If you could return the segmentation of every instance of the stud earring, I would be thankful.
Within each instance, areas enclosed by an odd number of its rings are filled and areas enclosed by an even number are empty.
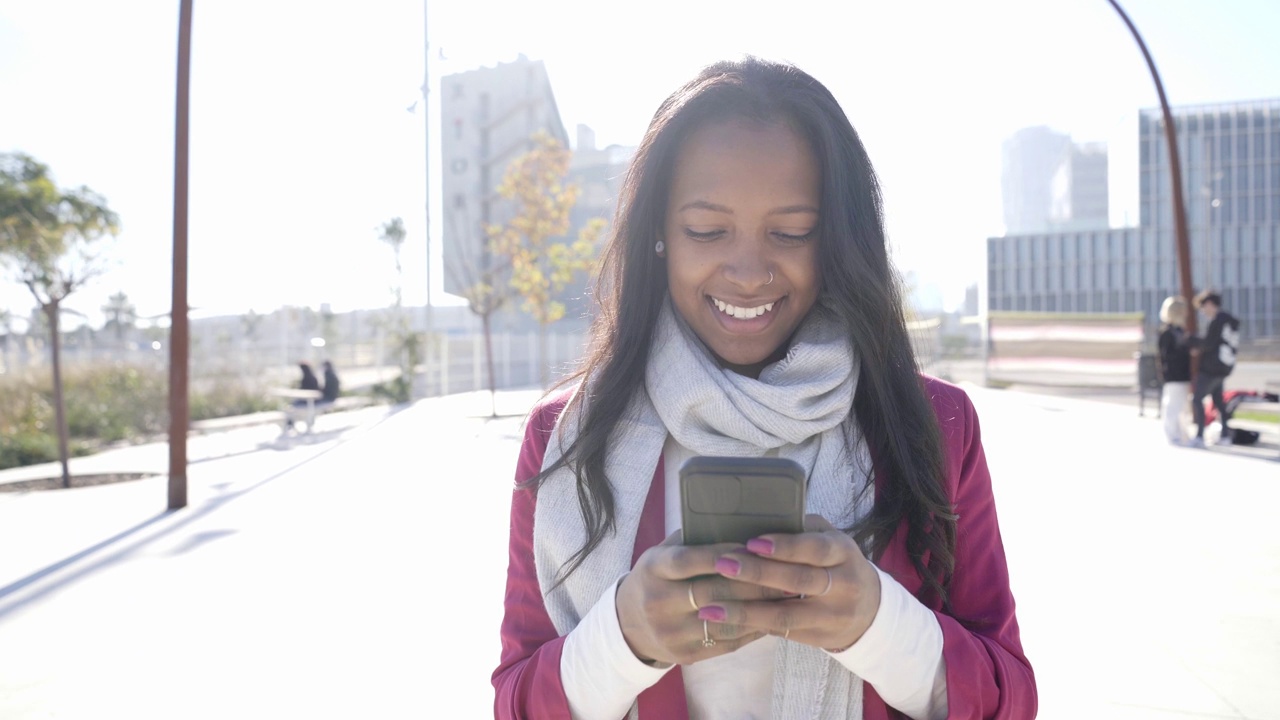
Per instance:
[[[665,245],[664,241],[660,240],[655,244],[655,250],[658,255],[662,256],[665,250]]]

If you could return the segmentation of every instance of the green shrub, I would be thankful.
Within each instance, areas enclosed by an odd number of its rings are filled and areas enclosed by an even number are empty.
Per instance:
[[[53,412],[45,397],[36,392],[29,381],[24,378],[8,378],[0,387],[0,468],[4,468],[43,462],[57,458],[56,436],[51,432]]]
[[[52,432],[32,433],[0,434],[0,469],[43,463],[58,460],[56,437]]]
[[[167,431],[167,375],[154,368],[143,369],[133,366],[119,365],[73,371],[65,380],[64,389],[69,433],[73,437],[92,439],[106,444]]]
[[[64,370],[64,397],[72,456],[86,454],[105,444],[121,441],[138,441],[161,435],[168,431],[168,374],[162,367],[119,365]],[[57,441],[51,377],[47,372],[24,377],[0,376],[0,469],[58,460]],[[267,396],[260,386],[224,377],[192,383],[189,411],[192,421],[276,409],[280,400]]]
[[[56,434],[52,432],[42,432],[0,436],[0,469],[59,461]],[[73,440],[69,441],[69,456],[78,457],[92,454],[94,447],[90,444]]]
[[[269,397],[257,386],[247,386],[237,380],[225,377],[212,380],[191,393],[189,412],[192,421],[246,414],[268,410],[278,410],[281,400]]]
[[[0,383],[0,436],[6,437],[18,432],[41,430],[46,419],[53,418],[53,410],[46,397],[42,395],[29,379],[9,376]]]
[[[403,372],[394,378],[384,382],[375,383],[370,390],[370,394],[376,398],[382,398],[394,403],[407,403],[411,398],[411,379]]]

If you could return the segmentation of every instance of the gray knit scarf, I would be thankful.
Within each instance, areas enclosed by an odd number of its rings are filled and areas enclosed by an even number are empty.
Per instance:
[[[853,501],[869,475],[870,463],[856,427],[848,419],[857,382],[859,363],[842,328],[827,309],[817,304],[796,333],[786,357],[766,367],[757,380],[723,369],[686,323],[673,311],[669,300],[663,304],[646,371],[645,390],[634,397],[612,437],[605,468],[615,499],[616,527],[565,582],[548,591],[571,556],[586,543],[573,472],[560,467],[539,487],[535,513],[534,550],[537,573],[546,608],[559,634],[568,634],[608,588],[629,570],[640,517],[668,432],[682,445],[701,455],[759,456],[772,452],[795,460],[808,470],[807,512],[821,514],[838,527],[848,527],[870,507],[870,496],[857,508]],[[773,719],[862,718],[862,681],[818,648],[780,641],[774,662]],[[542,469],[556,462],[576,437],[580,413],[572,411],[561,415],[547,449]],[[848,447],[859,448],[851,458]]]

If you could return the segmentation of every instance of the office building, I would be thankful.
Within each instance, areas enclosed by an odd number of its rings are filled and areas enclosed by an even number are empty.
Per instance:
[[[1004,142],[1002,150],[1002,196],[1006,236],[1062,230],[1107,228],[1108,223],[1107,151],[1104,144],[1075,144],[1068,135],[1040,126],[1020,130]]]
[[[1226,309],[1241,319],[1242,344],[1246,349],[1280,342],[1280,99],[1174,108],[1190,244],[1192,284],[1196,290],[1211,286],[1222,294]],[[1168,155],[1160,109],[1150,109],[1140,112],[1140,225],[1128,228],[1009,234],[988,240],[988,309],[1042,312],[1143,312],[1148,336],[1154,336],[1162,299],[1180,292]]]
[[[1280,99],[1178,108],[1174,113],[1192,258],[1193,282],[1199,287],[1214,287],[1225,291],[1255,287],[1247,266],[1275,258],[1275,228],[1280,222]],[[1169,165],[1162,113],[1157,108],[1140,114],[1140,224],[1144,227],[1173,228]],[[1238,303],[1227,303],[1231,307],[1243,309]]]
[[[1072,144],[1069,161],[1061,164],[1055,176],[1050,225],[1050,230],[1091,230],[1108,228],[1109,224],[1108,158],[1106,145],[1102,143]]]

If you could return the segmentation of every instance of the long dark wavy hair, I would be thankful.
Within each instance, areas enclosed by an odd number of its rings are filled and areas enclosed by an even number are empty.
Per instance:
[[[584,381],[565,412],[579,411],[578,436],[559,462],[528,482],[536,487],[555,469],[567,465],[576,476],[578,500],[588,539],[559,576],[563,582],[615,527],[616,510],[605,467],[611,437],[635,394],[643,391],[650,344],[668,287],[665,263],[655,252],[655,243],[662,238],[675,161],[685,139],[705,124],[737,119],[784,124],[806,139],[822,170],[818,247],[823,302],[835,310],[861,360],[858,384],[850,412],[882,478],[871,512],[847,531],[874,560],[881,556],[902,522],[906,524],[906,548],[928,591],[945,603],[947,581],[954,564],[955,519],[944,488],[945,463],[937,421],[923,386],[907,333],[899,279],[888,258],[878,182],[862,143],[834,96],[815,79],[793,66],[749,58],[711,65],[660,104],[634,156],[619,197],[612,234],[603,250],[596,292],[599,309],[592,326],[591,345],[583,364],[561,384]],[[871,489],[868,477],[854,485]]]

